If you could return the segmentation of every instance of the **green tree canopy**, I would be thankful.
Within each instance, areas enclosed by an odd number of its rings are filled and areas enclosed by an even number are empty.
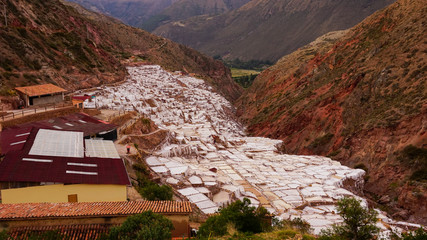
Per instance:
[[[162,215],[151,212],[153,211],[148,211],[141,214],[134,215],[127,218],[126,220],[121,226],[112,228],[110,233],[107,239],[116,240],[131,240],[135,239],[152,240],[162,240],[171,239],[171,232],[174,228],[172,222],[168,219]]]

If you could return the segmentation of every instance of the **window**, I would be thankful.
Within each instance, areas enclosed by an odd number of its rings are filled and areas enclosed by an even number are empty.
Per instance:
[[[68,195],[68,202],[78,202],[77,194],[70,194],[72,195]]]

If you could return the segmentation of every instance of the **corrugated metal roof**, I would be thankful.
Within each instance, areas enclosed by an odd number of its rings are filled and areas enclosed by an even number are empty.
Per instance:
[[[82,158],[84,155],[83,132],[62,131],[58,131],[45,129],[40,129],[37,133],[35,140],[33,144],[29,153],[31,155],[45,156],[66,157],[77,157]]]
[[[131,185],[122,159],[87,157],[80,158],[76,157],[42,156],[30,155],[29,152],[34,142],[38,129],[33,130],[27,138],[24,146],[21,150],[9,151],[2,162],[0,162],[0,182],[51,182],[75,184],[108,184]]]
[[[87,157],[91,157],[110,158],[120,158],[120,157],[113,142],[114,141],[101,140],[85,139],[85,153]]]
[[[22,87],[17,87],[15,88],[16,90],[25,94],[31,97],[34,96],[38,96],[51,94],[58,93],[66,92],[67,90],[64,89],[59,87],[52,84],[44,84],[42,85],[38,85]]]
[[[150,210],[156,213],[175,214],[190,214],[192,210],[190,202],[162,201],[129,201],[127,202],[92,202],[70,203],[34,203],[12,204],[0,204],[0,220],[16,220],[44,218],[84,217],[118,216],[123,215],[131,215],[141,213]]]
[[[46,129],[59,130],[55,127],[60,127],[60,130],[68,131],[76,131],[83,132],[85,137],[93,135],[98,133],[107,131],[111,131],[117,128],[117,126],[98,119],[82,113],[76,113],[65,116],[34,122],[18,125],[3,129],[0,133],[0,139],[2,151],[3,154],[7,153],[10,150],[18,150],[22,148],[24,144],[23,140],[27,139],[28,135],[20,135],[30,132],[32,128],[42,129]],[[10,145],[14,143],[18,144]]]

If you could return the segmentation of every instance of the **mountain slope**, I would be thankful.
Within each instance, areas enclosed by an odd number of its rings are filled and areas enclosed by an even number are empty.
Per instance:
[[[199,16],[185,20],[172,22],[158,27],[153,33],[194,48],[212,56],[220,55],[228,59],[239,58],[245,60],[255,59],[260,60],[270,60],[275,61],[282,56],[291,52],[324,34],[331,31],[346,29],[353,26],[375,11],[395,1],[392,0],[320,0],[252,0],[238,9],[215,17],[207,16]]]
[[[142,25],[144,21],[145,21],[152,16],[158,14],[163,10],[178,0],[69,0],[70,2],[74,2],[79,4],[89,10],[105,14],[119,19],[123,21],[123,22],[132,26],[138,27]]]
[[[173,4],[162,11],[158,14],[151,17],[144,22],[141,26],[148,31],[152,31],[161,25],[167,24],[168,22],[172,22],[182,20],[197,16],[206,15],[209,17],[214,16],[228,12],[232,10],[240,8],[243,5],[249,2],[251,0],[179,0]]]
[[[15,1],[7,0],[6,4],[7,10],[7,27],[3,17],[0,25],[0,69],[2,84],[2,92],[6,94],[8,89],[18,86],[50,82],[55,83],[69,90],[94,86],[104,83],[122,80],[126,73],[125,67],[123,63],[129,56],[134,55],[140,60],[149,63],[158,64],[171,71],[182,71],[196,74],[209,82],[230,99],[236,99],[242,90],[232,80],[229,71],[223,64],[186,47],[148,33],[142,30],[127,26],[111,18],[88,11],[76,5],[76,9],[72,7],[64,5],[59,1],[41,1],[23,0]]]
[[[365,189],[373,199],[384,205],[386,209],[400,217],[414,221],[427,223],[427,189],[427,82],[426,73],[427,51],[427,32],[425,19],[427,8],[420,0],[400,0],[385,9],[377,12],[352,29],[329,48],[311,50],[307,47],[283,58],[274,66],[261,73],[249,90],[238,101],[240,116],[248,125],[248,130],[254,135],[284,139],[284,149],[287,153],[328,155],[347,165],[366,168],[369,176]]]

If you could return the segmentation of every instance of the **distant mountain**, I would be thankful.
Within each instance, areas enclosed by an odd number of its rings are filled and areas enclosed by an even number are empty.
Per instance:
[[[45,83],[54,83],[69,90],[79,89],[122,80],[126,74],[125,63],[134,61],[160,65],[171,71],[181,71],[191,73],[203,78],[229,99],[234,100],[240,95],[241,89],[231,78],[230,71],[222,63],[184,46],[163,38],[155,36],[140,29],[127,26],[114,19],[103,15],[88,11],[76,4],[65,2],[73,7],[64,4],[57,0],[42,1],[22,0],[6,0],[6,22],[2,16],[0,20],[0,95],[6,95],[12,87]]]
[[[280,59],[277,64],[261,73],[250,88],[237,102],[240,117],[247,124],[249,132],[253,135],[282,139],[284,143],[283,150],[291,154],[314,154],[327,155],[349,166],[362,168],[367,171],[365,190],[369,195],[397,218],[423,223],[427,223],[427,121],[427,30],[426,21],[427,7],[422,0],[400,0],[388,7],[375,13],[340,37],[341,32],[328,35]]]
[[[74,2],[79,4],[89,10],[94,11],[108,15],[116,18],[131,26],[140,27],[144,21],[157,14],[177,1],[178,0],[69,0],[70,2]]]
[[[143,23],[140,27],[148,31],[152,31],[161,25],[171,22],[182,20],[197,16],[206,15],[208,18],[214,16],[222,14],[241,7],[243,5],[249,2],[251,0],[178,0],[173,4],[162,11],[159,14],[152,16]]]
[[[219,55],[229,59],[239,58],[243,60],[270,60],[275,61],[284,55],[290,53],[330,31],[341,30],[354,26],[375,11],[384,7],[395,1],[393,0],[273,0],[252,0],[234,11],[227,11],[219,16],[203,15],[185,19],[181,18],[177,20],[165,17],[164,24],[155,29],[153,33],[194,48],[212,56]],[[174,4],[175,7],[181,1]]]

